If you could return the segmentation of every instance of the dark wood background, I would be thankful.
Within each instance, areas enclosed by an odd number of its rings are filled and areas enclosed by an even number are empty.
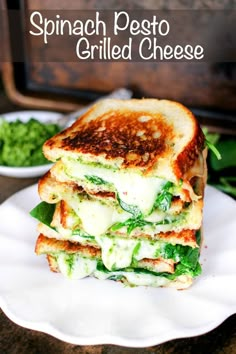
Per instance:
[[[24,106],[29,105],[28,101],[18,96],[14,90],[24,95],[33,97],[34,101],[30,103],[31,107],[46,108],[42,101],[36,101],[40,96],[47,100],[52,97],[51,108],[55,109],[59,104],[59,109],[66,111],[72,110],[85,99],[93,99],[98,96],[119,87],[128,87],[134,90],[136,97],[153,97],[177,100],[190,107],[212,110],[236,112],[236,102],[235,98],[236,90],[236,63],[172,62],[98,62],[61,62],[47,63],[32,61],[32,49],[40,46],[38,36],[23,35],[24,19],[24,10],[31,10],[36,9],[40,11],[48,9],[66,10],[71,9],[156,9],[231,9],[236,8],[236,2],[232,0],[219,1],[207,0],[192,0],[188,1],[180,0],[162,0],[158,1],[150,0],[143,1],[139,0],[112,0],[108,1],[104,0],[82,0],[78,1],[36,0],[14,1],[0,0],[0,1],[12,9],[17,4],[21,11],[21,29],[17,27],[13,37],[18,33],[17,40],[14,45],[24,53],[25,63],[13,64],[12,70],[5,69],[4,81],[8,95],[14,101]],[[62,106],[62,101],[71,101],[71,105]],[[11,51],[13,47],[11,36],[9,36],[9,44]],[[182,30],[184,34],[188,36],[188,26]],[[60,48],[60,42],[57,49],[65,52],[68,48]],[[9,89],[9,82],[13,83]],[[196,22],[196,31],[199,30]]]

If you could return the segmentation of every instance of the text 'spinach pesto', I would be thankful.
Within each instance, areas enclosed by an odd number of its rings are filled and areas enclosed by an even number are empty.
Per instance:
[[[194,278],[201,273],[199,258],[201,243],[201,233],[203,198],[206,177],[205,154],[205,138],[199,125],[191,112],[181,104],[167,100],[147,99],[138,100],[134,99],[124,101],[111,99],[101,101],[95,105],[69,128],[49,139],[44,145],[43,151],[47,159],[56,163],[51,169],[39,182],[39,194],[42,202],[32,210],[31,215],[39,220],[38,229],[39,234],[36,244],[36,254],[46,254],[51,271],[63,273],[67,278],[78,279],[90,276],[100,279],[116,280],[132,286],[139,285],[156,287],[161,286],[183,289],[190,286]]]

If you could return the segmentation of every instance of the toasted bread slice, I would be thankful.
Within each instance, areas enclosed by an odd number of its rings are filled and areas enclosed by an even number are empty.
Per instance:
[[[174,263],[172,260],[156,259],[157,260],[149,259],[145,259],[139,262],[140,266],[141,267],[150,266],[150,269],[151,267],[153,271],[158,272],[164,272],[173,273],[174,271]],[[53,272],[60,272],[57,261],[56,257],[52,255],[47,254],[47,258],[50,269]]]
[[[55,262],[55,256],[61,252],[65,252],[67,254],[75,254],[84,258],[101,260],[101,250],[91,246],[84,246],[78,243],[73,243],[69,241],[63,241],[47,237],[40,233],[36,243],[35,251],[37,255],[45,254],[50,257],[54,255],[54,262],[51,268],[56,269]],[[174,271],[174,261],[170,259],[165,259],[161,257],[155,259],[149,259],[145,258],[137,262],[137,266],[143,268],[148,268],[156,272],[167,272],[172,274]]]
[[[80,191],[75,183],[56,182],[54,178],[48,173],[39,183],[39,192],[42,200],[51,203],[57,201],[57,204],[51,224],[51,226],[57,229],[62,236],[67,237],[75,230],[80,230],[90,235],[97,236],[112,232],[113,236],[130,237],[138,237],[142,238],[148,235],[152,239],[166,238],[172,240],[173,238],[173,243],[187,244],[193,247],[195,243],[193,230],[197,230],[201,227],[203,200],[201,199],[190,204],[186,208],[184,202],[178,197],[174,197],[171,203],[169,210],[165,213],[157,210],[144,218],[148,221],[143,228],[137,226],[132,232],[127,234],[127,228],[118,228],[116,232],[112,229],[114,224],[130,219],[132,215],[121,208],[117,201],[114,200],[112,193],[104,192],[97,193],[89,196],[84,192]],[[167,216],[176,221],[149,226],[151,222],[158,222],[165,219]]]
[[[43,254],[47,254],[61,252],[67,252],[68,254],[72,254],[76,253],[82,256],[90,258],[99,258],[101,255],[101,251],[98,249],[94,247],[90,246],[84,246],[79,243],[75,243],[68,241],[64,241],[58,240],[54,238],[49,238],[45,236],[41,233],[38,237],[35,248],[35,253],[38,255]]]
[[[75,160],[82,159],[85,163],[93,162],[119,169],[130,169],[154,176],[158,176],[172,180],[176,180],[182,178],[187,170],[193,165],[204,145],[204,136],[196,119],[188,109],[179,103],[167,100],[147,99],[116,100],[112,99],[101,101],[95,105],[69,128],[49,139],[44,145],[43,150],[46,157],[53,162],[63,157],[70,158]]]
[[[118,230],[116,232],[108,233],[112,236],[117,237],[122,239],[145,240],[149,240],[154,242],[157,241],[161,241],[175,245],[189,246],[193,248],[198,247],[196,240],[196,231],[194,230],[186,229],[179,232],[171,231],[165,232],[161,232],[153,236],[147,233],[133,233],[129,235],[125,232]],[[57,226],[60,230],[58,233],[54,228],[51,228],[46,225],[42,223],[39,223],[37,229],[38,232],[41,233],[50,238],[54,238],[60,240],[67,240],[73,243],[79,241],[77,240],[81,238],[76,238],[76,234],[72,234],[68,229],[64,229],[63,227],[59,227],[59,223]],[[88,240],[83,243],[91,245],[91,241]],[[93,241],[92,243],[96,248],[96,242]]]
[[[193,278],[189,275],[181,275],[172,280],[163,277],[158,275],[156,276],[152,275],[152,281],[154,278],[154,283],[150,283],[150,275],[139,273],[136,279],[137,283],[133,283],[132,278],[135,273],[131,273],[132,277],[130,279],[130,272],[124,271],[122,276],[116,277],[114,276],[114,272],[106,272],[106,277],[96,272],[89,275],[93,276],[103,279],[109,279],[113,280],[120,281],[128,285],[145,285],[168,287],[172,287],[180,290],[188,288],[192,284]],[[61,256],[64,251],[65,256],[70,255],[76,255],[81,258],[81,254],[78,254],[75,247],[73,247],[73,252],[69,246],[70,252],[68,250],[68,245],[66,242],[64,250],[63,250],[61,241],[49,240],[41,234],[38,239],[36,248],[37,254],[46,254],[47,259],[51,272],[63,272],[67,277],[65,270],[60,268],[60,264],[57,257],[58,251]],[[144,259],[139,262],[138,266],[144,269],[148,269],[153,272],[166,274],[167,273],[174,274],[174,263],[172,260],[168,260],[161,258],[155,260],[151,259]],[[74,266],[78,268],[78,263]],[[144,283],[142,284],[142,277],[144,277],[143,281]],[[148,279],[148,284],[146,283]],[[87,249],[86,252],[87,255]]]
[[[63,199],[64,196],[70,196],[74,194],[90,194],[91,197],[103,200],[109,201],[113,201],[116,197],[115,192],[110,192],[105,190],[101,191],[97,190],[90,190],[86,189],[78,184],[68,179],[67,181],[62,182],[55,177],[51,170],[46,173],[39,181],[38,186],[38,192],[41,200],[45,201],[50,204],[56,203]]]

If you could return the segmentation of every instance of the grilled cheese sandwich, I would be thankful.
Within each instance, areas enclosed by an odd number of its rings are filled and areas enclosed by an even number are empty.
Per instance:
[[[100,279],[112,279],[135,285],[170,286],[185,288],[191,284],[193,278],[200,273],[200,266],[198,262],[200,246],[199,238],[202,219],[203,197],[206,171],[204,145],[204,136],[192,113],[179,103],[165,100],[145,99],[141,100],[104,100],[95,105],[69,128],[50,139],[44,145],[43,150],[46,157],[55,163],[49,172],[40,180],[38,188],[42,203],[32,211],[32,215],[39,219],[38,230],[40,234],[36,246],[36,254],[46,254],[52,271],[59,271],[70,277],[78,277],[93,276]]]

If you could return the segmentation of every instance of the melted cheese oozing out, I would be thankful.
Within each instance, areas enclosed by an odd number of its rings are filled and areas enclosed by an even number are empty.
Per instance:
[[[153,286],[155,287],[167,285],[170,281],[167,278],[153,275],[151,274],[145,274],[132,272],[122,271],[108,272],[110,273],[100,271],[96,269],[97,265],[97,261],[78,257],[77,256],[71,268],[66,260],[68,255],[64,254],[59,254],[57,257],[57,262],[59,269],[62,274],[68,278],[76,280],[77,279],[81,279],[92,275],[101,280],[109,279],[112,276],[124,276],[130,285],[145,286]]]
[[[126,212],[118,213],[115,209],[105,205],[101,204],[101,202],[97,201],[82,200],[78,205],[78,214],[82,222],[83,228],[87,233],[94,236],[98,236],[103,234],[107,232],[107,231],[114,223],[118,222],[122,222],[129,218],[130,214]]]
[[[170,280],[164,277],[152,275],[150,274],[139,274],[132,272],[118,271],[120,272],[112,272],[106,273],[99,271],[96,270],[94,274],[95,277],[101,280],[104,280],[110,278],[111,276],[115,276],[120,275],[125,277],[130,285],[143,286],[150,286],[157,287],[166,285],[171,282],[170,281]]]
[[[63,159],[63,163],[66,169],[66,173],[74,178],[80,179],[84,180],[86,175],[92,176],[96,176],[100,178],[109,183],[113,184],[120,197],[125,203],[138,206],[144,215],[147,215],[150,211],[155,201],[156,196],[161,190],[166,181],[163,179],[155,177],[144,177],[134,172],[118,171],[102,167],[83,164],[77,161],[73,161],[72,159]]]
[[[117,269],[121,269],[127,267],[131,264],[134,248],[138,241],[127,239],[117,239],[113,240],[112,238],[104,237],[96,238],[96,239],[102,250],[102,260],[107,269],[112,270]]]
[[[66,201],[74,210],[80,219],[82,224],[82,229],[91,236],[100,236],[106,234],[109,228],[117,222],[123,222],[132,217],[132,215],[125,211],[117,211],[115,207],[108,206],[99,201],[91,200],[79,200],[79,198],[70,198],[66,196]],[[199,229],[201,225],[202,212],[201,207],[199,207],[197,203],[192,203],[184,217],[182,213],[181,213],[173,218],[179,221],[174,224],[171,223],[162,225],[148,225],[144,226],[143,231],[153,236],[160,232],[176,231],[178,232],[185,228],[194,229]],[[155,211],[144,219],[151,222],[159,222],[165,218],[165,213]],[[121,231],[125,232],[122,227]],[[135,233],[135,228],[133,232]]]
[[[133,260],[133,256],[137,261],[146,258],[152,259],[157,258],[159,251],[163,244],[161,241],[153,243],[147,240],[124,239],[120,238],[103,236],[101,237],[96,237],[96,242],[100,245],[102,252],[102,260],[107,269],[112,270],[125,268],[130,266]],[[138,249],[134,254],[134,250],[138,247]]]
[[[67,260],[68,255],[62,253],[57,256],[57,261],[60,272],[67,277],[71,279],[81,279],[85,277],[90,275],[96,270],[97,262],[96,260],[87,259],[80,257],[76,257],[73,262],[72,267],[69,266]]]
[[[70,195],[66,195],[66,202],[74,209],[75,214],[71,213],[70,218],[70,223],[79,225],[80,221],[82,225],[77,228],[91,236],[102,236],[109,232],[109,228],[117,222],[123,222],[130,218],[131,214],[124,211],[119,211],[114,207],[110,207],[99,201],[79,199],[74,197],[70,199]],[[191,229],[196,230],[201,227],[202,211],[201,203],[193,203],[182,213],[173,217],[174,223],[155,225],[155,224],[143,226],[143,231],[136,227],[132,232],[133,236],[137,235],[138,236],[143,233],[146,233],[153,236],[160,232],[174,231],[179,232],[184,229]],[[53,219],[53,225],[62,236],[69,239],[71,236],[76,241],[76,235],[72,236],[72,229],[63,228],[60,222],[60,217]],[[165,215],[155,211],[150,215],[144,219],[154,223],[164,219]],[[127,233],[126,227],[122,227],[119,231],[121,235]]]

